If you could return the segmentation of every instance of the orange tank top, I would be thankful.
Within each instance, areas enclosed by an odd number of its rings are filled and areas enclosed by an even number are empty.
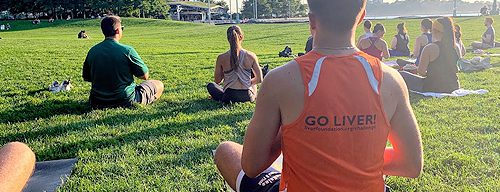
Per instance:
[[[319,191],[354,191],[358,192],[369,191],[384,191],[385,187],[383,175],[384,152],[390,127],[381,103],[381,98],[379,93],[382,76],[381,61],[365,53],[361,52],[346,56],[326,56],[313,51],[295,60],[299,64],[305,89],[304,108],[299,118],[291,124],[282,126],[282,137],[283,169],[280,190],[286,190],[290,192]]]

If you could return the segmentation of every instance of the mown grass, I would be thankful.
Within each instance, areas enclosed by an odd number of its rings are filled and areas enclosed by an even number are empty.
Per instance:
[[[227,49],[225,33],[227,26],[215,26],[155,20],[133,19],[124,19],[125,36],[121,43],[133,45],[151,69],[151,77],[164,81],[166,89],[160,101],[150,106],[141,106],[136,109],[116,109],[91,111],[87,103],[90,84],[83,82],[81,75],[82,64],[88,50],[102,39],[98,20],[72,21],[59,21],[54,24],[31,25],[28,21],[11,22],[14,31],[0,32],[0,95],[0,144],[12,141],[26,142],[32,147],[39,161],[78,157],[79,161],[72,176],[60,191],[220,191],[224,189],[223,183],[213,163],[211,152],[221,141],[230,140],[241,142],[248,122],[252,115],[254,104],[241,104],[225,106],[209,100],[204,86],[212,80],[213,66],[217,55]],[[494,69],[473,73],[460,73],[461,85],[467,89],[487,89],[491,92],[486,95],[457,98],[432,99],[412,95],[412,105],[420,125],[424,144],[425,160],[424,174],[417,180],[389,177],[388,184],[396,191],[500,191],[500,67],[496,64]],[[262,24],[258,25],[241,25],[246,35],[244,47],[257,53],[262,65],[268,64],[273,68],[283,64],[291,59],[276,57],[285,45],[290,45],[296,53],[302,51],[309,32],[307,24]],[[465,18],[457,20],[462,26],[465,44],[480,38],[483,30],[482,18]],[[46,88],[54,80],[62,80],[71,78],[75,87],[71,92],[54,94],[47,92]],[[419,20],[406,20],[412,39],[419,33]],[[381,21],[389,31],[386,37],[393,37],[398,20]],[[75,37],[80,30],[88,30],[91,40],[79,40]],[[499,64],[500,58],[493,58],[491,62]],[[500,53],[497,48],[492,53]],[[500,24],[494,24],[499,30]]]

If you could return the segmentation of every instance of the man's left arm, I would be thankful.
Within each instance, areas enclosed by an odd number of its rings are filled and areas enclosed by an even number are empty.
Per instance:
[[[274,161],[278,158],[281,152],[281,136],[279,133],[281,122],[281,117],[279,104],[276,87],[278,87],[275,74],[271,71],[266,77],[257,96],[257,101],[255,111],[251,121],[247,129],[243,145],[242,162],[242,167],[247,176],[251,177],[255,177],[263,171],[270,167]]]
[[[91,82],[90,65],[88,61],[88,55],[86,59],[85,59],[82,71],[82,78],[85,80],[83,81]]]
[[[136,51],[135,49],[131,48],[128,56],[131,66],[131,70],[133,75],[139,78],[144,80],[148,80],[149,78],[149,70],[148,68],[142,59]]]

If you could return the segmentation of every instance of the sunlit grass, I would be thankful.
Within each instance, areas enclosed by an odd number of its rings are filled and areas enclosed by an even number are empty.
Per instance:
[[[103,39],[100,32],[98,20],[74,21],[60,21],[51,25],[44,23],[35,27],[27,21],[10,22],[14,31],[0,32],[0,103],[0,144],[12,141],[20,141],[28,143],[36,153],[38,160],[48,160],[78,157],[79,161],[72,176],[60,191],[218,191],[223,189],[223,183],[213,163],[211,152],[221,141],[230,140],[241,142],[248,122],[252,115],[254,104],[240,104],[227,107],[209,100],[204,86],[211,81],[216,56],[228,48],[225,35],[226,26],[212,26],[155,20],[133,19],[124,19],[125,35],[122,43],[134,46],[150,68],[152,78],[161,80],[166,84],[164,95],[156,104],[135,109],[118,109],[90,111],[87,101],[90,84],[82,81],[81,74],[82,64],[88,50]],[[465,89],[487,89],[491,92],[486,95],[457,98],[431,99],[412,95],[412,103],[420,125],[424,142],[425,166],[423,175],[418,179],[412,180],[393,177],[388,178],[388,185],[397,191],[500,191],[500,88],[499,65],[495,64],[495,68],[480,72],[460,74],[461,84]],[[268,64],[273,68],[283,64],[291,59],[276,57],[286,44],[291,46],[295,53],[302,52],[309,32],[307,24],[262,24],[258,25],[241,25],[246,34],[244,48],[256,52],[262,65]],[[484,29],[481,18],[457,19],[462,26],[465,44],[479,39]],[[44,91],[53,80],[61,81],[70,77],[75,87],[71,92],[55,94]],[[419,34],[419,20],[406,20],[412,40]],[[396,32],[397,20],[383,21],[388,31],[387,42]],[[80,30],[86,30],[92,37],[88,40],[79,40],[75,37]],[[493,63],[499,63],[500,59],[492,58]],[[492,53],[500,53],[495,48]]]

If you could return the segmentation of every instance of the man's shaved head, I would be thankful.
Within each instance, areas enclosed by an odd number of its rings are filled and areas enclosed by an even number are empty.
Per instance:
[[[358,24],[357,22],[358,16],[360,16],[364,10],[366,5],[366,0],[308,0],[308,4],[309,8],[311,14],[315,16],[319,23],[326,29],[337,32],[341,33],[345,32],[350,31]]]

